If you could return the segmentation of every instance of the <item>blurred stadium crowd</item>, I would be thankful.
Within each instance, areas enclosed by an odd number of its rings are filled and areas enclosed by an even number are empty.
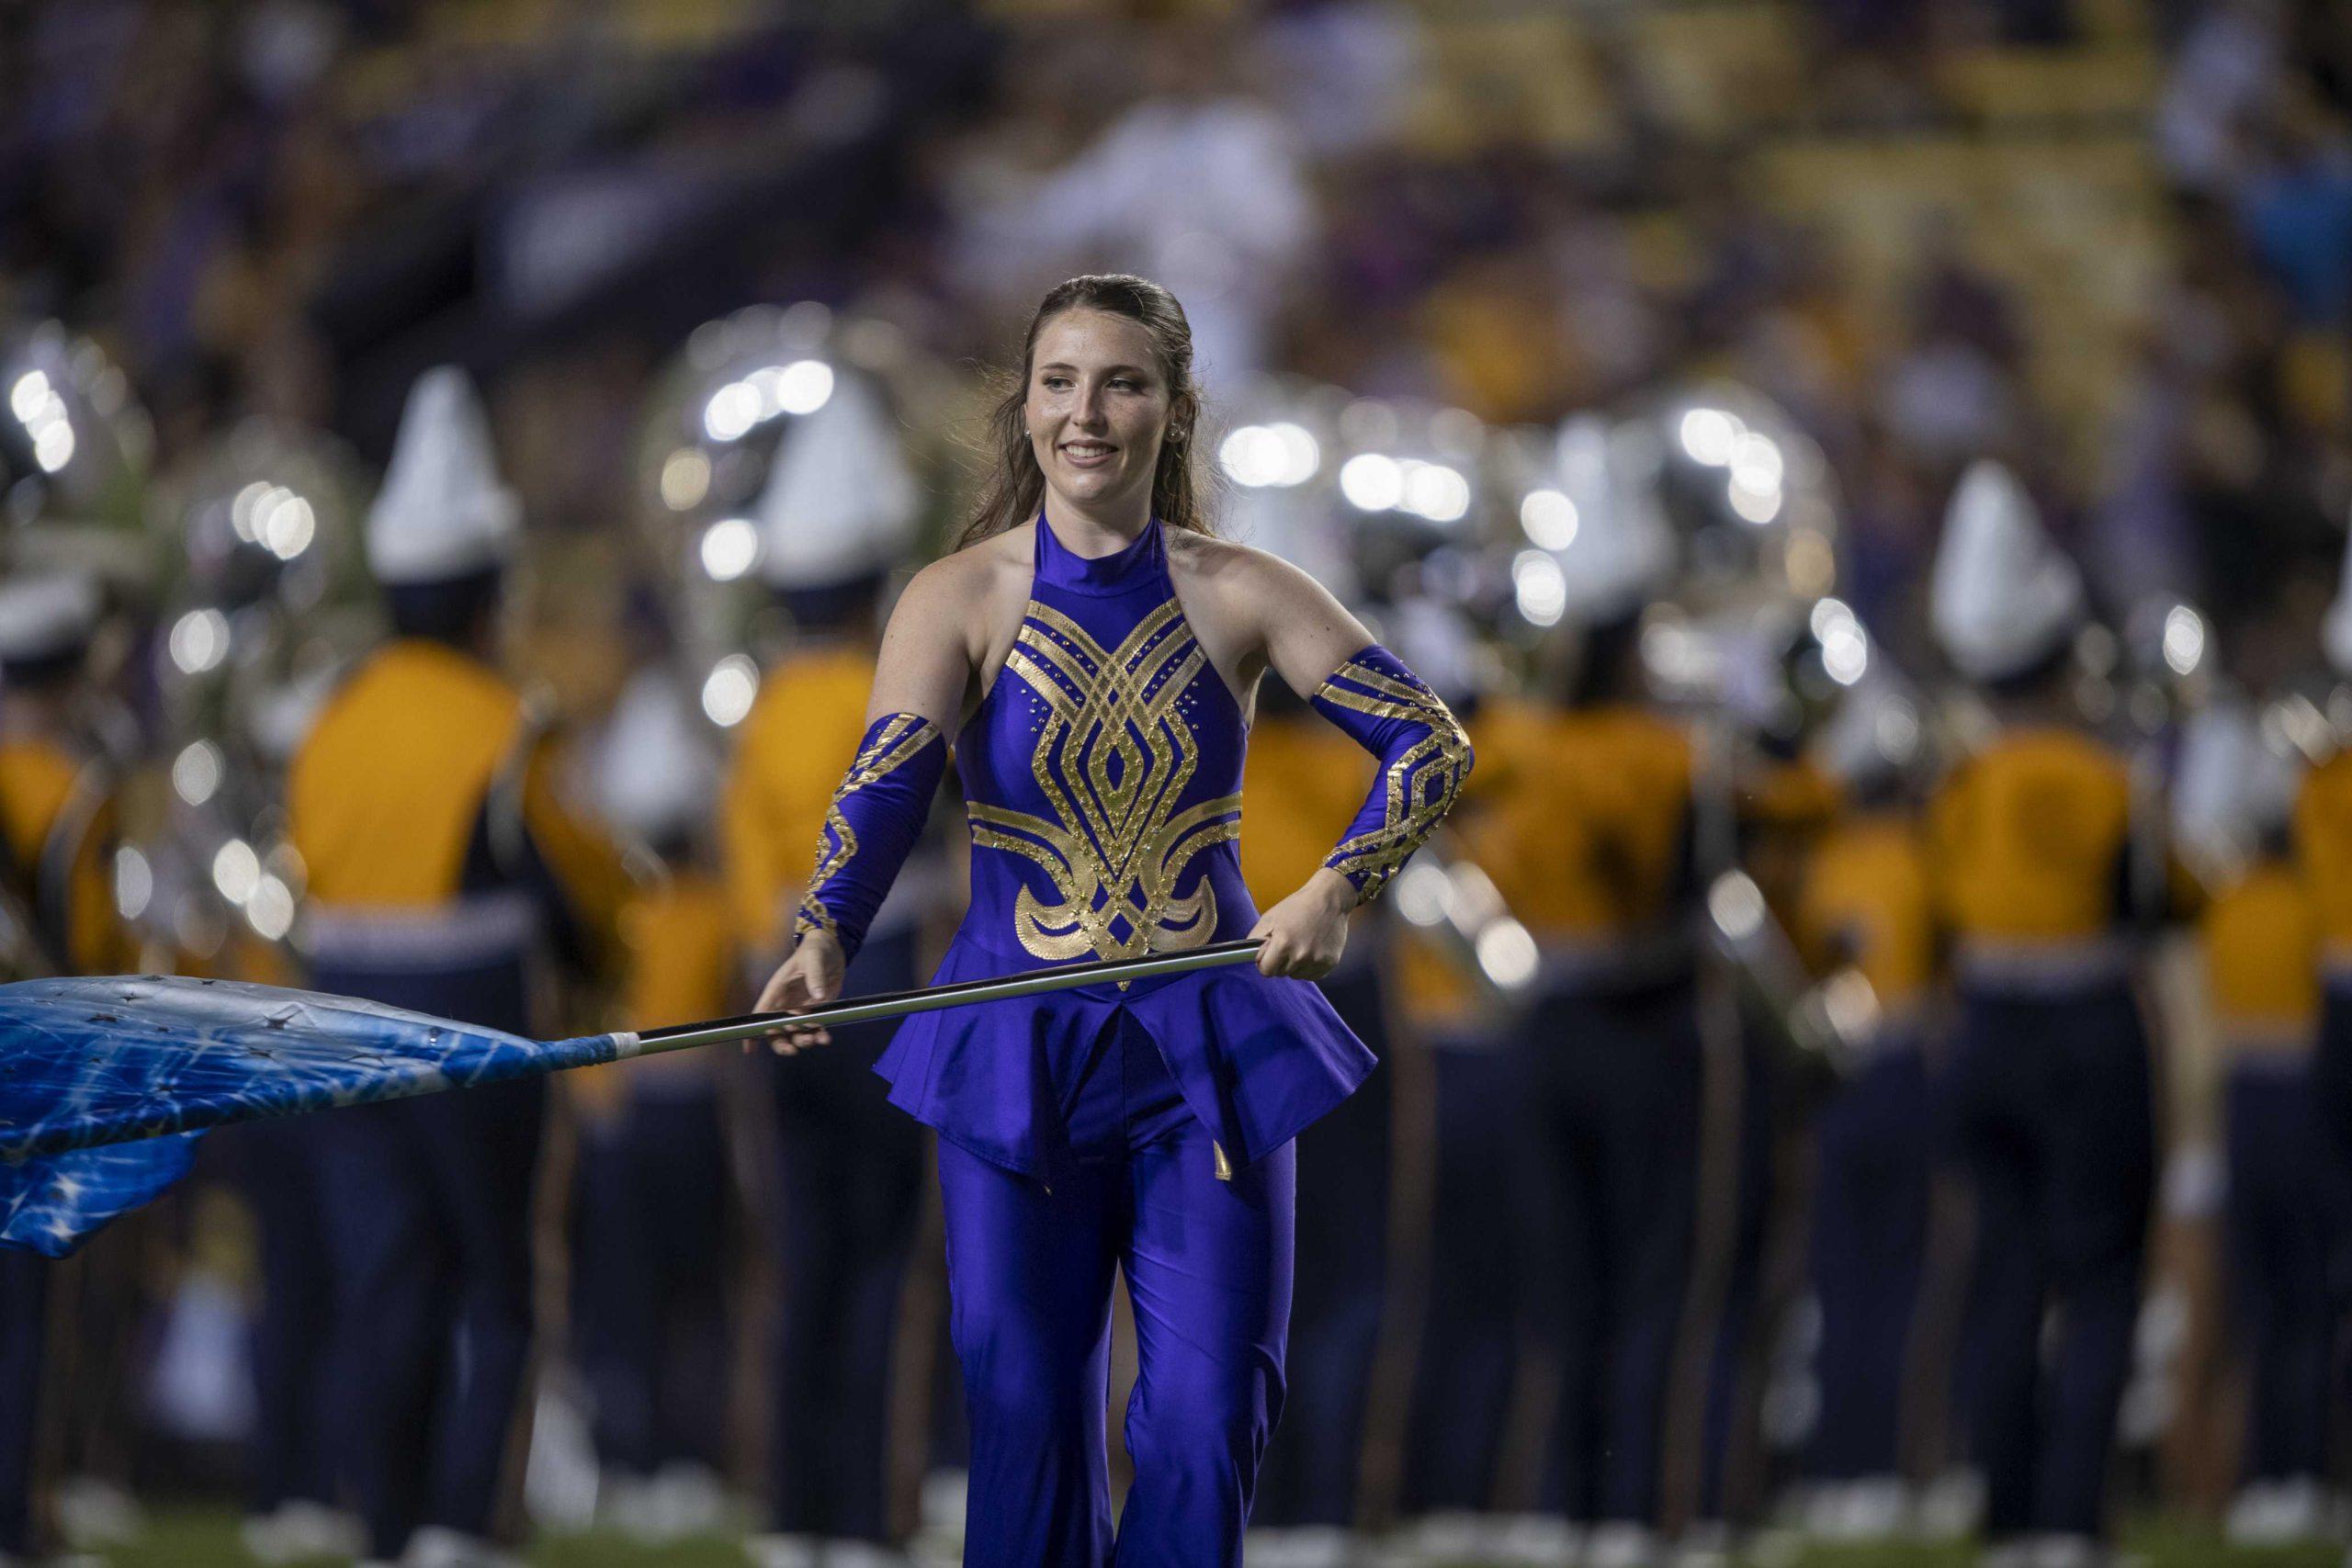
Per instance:
[[[1186,303],[1214,406],[1226,531],[1314,570],[1463,715],[1481,759],[1455,832],[1363,914],[1329,992],[1385,1070],[1303,1144],[1291,1399],[1258,1495],[1252,1562],[1723,1562],[1768,1536],[1984,1539],[2000,1563],[2097,1563],[2116,1506],[2206,1516],[2252,1544],[2339,1537],[2352,982],[2333,989],[2352,929],[2352,614],[2336,581],[2352,505],[2352,8],[2325,0],[1736,0],[765,6],[748,0],[39,0],[0,10],[0,909],[13,976],[141,968],[346,988],[547,1035],[732,1012],[757,990],[862,714],[889,590],[953,535],[989,379],[1042,288],[1089,269],[1144,273]],[[492,1541],[598,1525],[651,1542],[738,1529],[775,1564],[953,1560],[960,1433],[925,1150],[848,1031],[831,1053],[599,1069],[426,1128],[350,1111],[214,1138],[198,1182],[63,1261],[0,1265],[0,1560],[135,1536],[160,1498],[235,1497],[254,1554],[495,1562]],[[1305,879],[1363,792],[1363,758],[1271,682],[1252,732],[1244,861],[1261,905]],[[941,811],[850,988],[919,985],[960,908],[958,848]],[[350,779],[402,777],[417,806],[393,821],[343,809]],[[478,714],[476,756],[435,739]]]

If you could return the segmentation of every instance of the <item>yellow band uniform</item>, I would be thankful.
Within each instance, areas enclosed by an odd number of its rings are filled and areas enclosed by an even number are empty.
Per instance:
[[[755,703],[741,725],[724,788],[721,825],[726,892],[741,952],[749,959],[778,958],[790,940],[794,910],[816,863],[827,812],[845,765],[859,749],[874,674],[874,655],[863,648],[842,646],[798,653],[778,661],[764,674]]]
[[[111,860],[117,836],[116,804],[96,768],[47,739],[28,736],[0,740],[0,822],[15,873],[13,891],[24,901],[47,952],[44,961],[78,974],[116,974],[137,968],[136,944],[119,919],[112,890]]]
[[[517,826],[561,895],[562,938],[588,964],[608,964],[617,947],[617,923],[629,883],[609,841],[571,810],[555,789],[557,761],[552,742],[528,729],[520,694],[492,669],[453,649],[424,640],[401,640],[379,649],[332,698],[289,770],[288,795],[293,842],[304,863],[312,907],[307,916],[314,954],[331,963],[411,953],[421,962],[466,959],[529,946],[537,934],[515,890],[481,874],[479,852],[499,837],[493,795],[512,777]]]
[[[1955,938],[1958,973],[1970,983],[2064,990],[2120,980],[2129,971],[2130,949],[2125,938],[2132,881],[2133,789],[2128,765],[2113,750],[2089,737],[2055,727],[2009,731],[1958,767],[1930,806],[1928,827],[1939,916]],[[2190,901],[2177,867],[2166,865],[2166,899],[2175,906]]]
[[[2282,858],[2264,858],[2211,900],[2200,920],[2198,932],[2219,1043],[2225,1054],[2307,1053],[2314,1043],[2320,1007],[2321,928],[2317,906],[2296,866]]]
[[[1917,823],[1901,810],[1861,813],[1839,821],[1826,832],[1805,868],[1794,931],[1809,968],[1817,976],[1850,964],[1870,985],[1883,1026],[1914,1021],[1937,976],[1939,940],[1928,847]]]

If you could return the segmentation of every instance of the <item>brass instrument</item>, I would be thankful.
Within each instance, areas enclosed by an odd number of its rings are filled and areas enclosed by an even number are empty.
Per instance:
[[[249,418],[212,439],[159,485],[150,522],[174,569],[165,598],[154,671],[162,698],[161,763],[167,781],[163,830],[149,842],[153,891],[141,915],[153,937],[200,963],[212,962],[233,935],[276,947],[288,940],[304,886],[301,865],[287,838],[282,801],[285,767],[315,713],[350,663],[381,637],[382,619],[360,547],[365,476],[357,459],[331,435]]]
[[[1876,651],[1853,611],[1835,596],[1839,502],[1824,454],[1795,421],[1761,394],[1736,384],[1712,381],[1656,399],[1611,434],[1612,456],[1676,529],[1682,564],[1675,587],[1645,613],[1639,649],[1654,692],[1668,707],[1687,713],[1698,735],[1697,847],[1705,889],[1699,934],[1749,1003],[1747,1010],[1800,1062],[1836,1069],[1856,1055],[1872,1013],[1860,976],[1846,970],[1819,980],[1811,975],[1743,853],[1741,795],[1759,769],[1801,763],[1820,730],[1871,669]]]
[[[153,446],[152,423],[132,396],[128,378],[95,341],[51,320],[0,335],[0,516],[5,516],[7,565],[69,568],[95,573],[119,593],[151,587],[157,562],[141,526]]]
[[[1287,419],[1327,443],[1319,492],[1301,499],[1345,542],[1345,585],[1325,581],[1345,594],[1369,629],[1453,705],[1508,683],[1508,661],[1484,631],[1494,625],[1502,579],[1491,543],[1517,494],[1513,479],[1528,467],[1526,434],[1493,429],[1464,411],[1410,401],[1352,398],[1335,389],[1302,386],[1289,389]],[[1483,868],[1464,853],[1458,835],[1441,826],[1396,878],[1386,897],[1398,919],[1428,936],[1489,1007],[1507,1017],[1532,1000],[1542,964],[1537,943]],[[1298,527],[1283,555],[1323,577],[1308,529]]]
[[[944,501],[948,493],[940,434],[970,418],[970,378],[917,351],[901,330],[886,320],[804,301],[786,306],[754,305],[696,327],[657,375],[639,423],[630,576],[650,586],[660,615],[639,656],[673,669],[715,731],[729,729],[751,713],[768,657],[789,645],[797,631],[759,577],[765,543],[757,508],[778,455],[796,424],[825,405],[842,378],[863,378],[897,415],[910,462],[928,496]],[[944,515],[935,511],[926,532],[935,538]]]
[[[141,747],[141,724],[120,690],[159,577],[157,555],[142,526],[153,445],[151,421],[132,395],[128,378],[96,341],[51,320],[0,333],[0,570],[73,570],[97,581],[105,612],[91,642],[77,702],[76,727],[95,755],[77,784],[62,829],[75,832],[70,813],[84,810],[85,822],[115,782],[133,773]],[[0,964],[17,976],[53,973],[59,956],[45,953],[28,911],[13,907],[0,913]],[[117,898],[138,884],[145,863],[136,850],[126,850],[116,866]]]

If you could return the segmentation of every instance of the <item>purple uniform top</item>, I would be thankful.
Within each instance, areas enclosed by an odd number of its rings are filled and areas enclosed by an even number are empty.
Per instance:
[[[1249,934],[1260,917],[1240,874],[1241,784],[1247,730],[1237,698],[1198,643],[1176,599],[1159,520],[1118,553],[1091,559],[1072,554],[1039,518],[1031,595],[1013,649],[958,740],[956,758],[971,832],[971,903],[933,981],[945,983],[1070,962],[1179,952]],[[1189,1108],[1237,1168],[1267,1155],[1336,1106],[1373,1071],[1376,1060],[1310,981],[1263,976],[1253,965],[1235,965],[946,1009],[907,1020],[877,1063],[895,1103],[975,1156],[1048,1180],[1071,1158],[1064,1119],[1104,1029],[1122,1012],[1150,1034]]]

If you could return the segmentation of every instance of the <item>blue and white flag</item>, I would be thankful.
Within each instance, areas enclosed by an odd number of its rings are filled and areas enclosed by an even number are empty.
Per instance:
[[[356,999],[233,981],[156,976],[43,979],[0,987],[0,1241],[62,1258],[107,1221],[150,1201],[187,1171],[200,1132],[221,1124],[460,1088],[613,1060],[634,1050],[635,1036],[605,1034],[545,1043]]]

